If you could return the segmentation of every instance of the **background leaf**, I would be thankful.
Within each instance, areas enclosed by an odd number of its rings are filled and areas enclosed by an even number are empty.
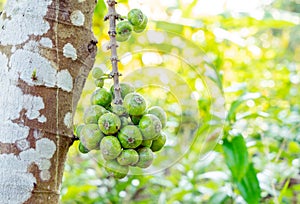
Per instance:
[[[248,166],[248,154],[246,145],[244,139],[240,134],[239,136],[233,137],[231,141],[230,142],[227,138],[223,140],[223,145],[222,145],[224,153],[226,163],[232,174],[233,179],[236,181],[240,181],[244,176],[247,170]]]
[[[250,163],[246,173],[243,178],[239,181],[237,183],[238,190],[239,190],[243,198],[250,204],[256,204],[260,203],[260,197],[261,199],[260,193],[261,195],[261,190],[259,184],[256,174],[255,170],[252,163]]]

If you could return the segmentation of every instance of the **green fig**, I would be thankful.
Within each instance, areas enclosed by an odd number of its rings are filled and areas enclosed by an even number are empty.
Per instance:
[[[138,125],[140,120],[142,117],[142,115],[136,116],[131,115],[133,116],[130,117],[132,122],[134,125]]]
[[[89,150],[99,149],[99,144],[100,142],[104,136],[103,134],[100,130],[97,124],[88,124],[84,126],[80,132],[80,140],[83,146],[87,148]]]
[[[148,140],[155,139],[161,131],[162,129],[162,125],[159,119],[159,118],[152,114],[144,114],[139,123],[139,129],[141,130],[144,140]]]
[[[84,146],[80,141],[78,148],[81,153],[85,154],[89,152],[89,151],[90,150],[85,147]]]
[[[130,93],[125,96],[123,104],[126,109],[128,113],[129,114],[135,116],[143,115],[146,109],[146,102],[142,95],[137,93]]]
[[[127,115],[126,109],[123,105],[115,104],[111,104],[111,112],[112,112],[119,116],[123,116]]]
[[[120,116],[121,124],[121,128],[120,129],[124,128],[125,126],[129,125],[129,121],[127,117],[123,116],[121,118]]]
[[[116,26],[116,31],[117,35],[116,36],[116,40],[120,42],[123,42],[129,39],[131,35],[132,31],[132,25],[127,21],[123,21],[119,22]]]
[[[75,130],[75,134],[79,139],[80,137],[80,133],[82,129],[85,125],[83,124],[79,125],[78,125]]]
[[[152,143],[152,140],[143,140],[140,146],[145,147],[151,147]]]
[[[139,161],[134,165],[141,168],[145,168],[149,167],[152,163],[154,158],[153,153],[150,148],[146,147],[144,147],[137,150],[137,151],[139,155]]]
[[[161,132],[157,138],[158,139],[153,140],[152,143],[151,147],[150,147],[153,152],[156,152],[161,150],[165,144],[166,142],[166,134],[163,132]]]
[[[133,165],[137,163],[139,159],[139,155],[138,154],[134,149],[124,149],[126,150],[122,150],[122,151],[118,158],[117,159],[118,163],[121,165]]]
[[[136,26],[140,26],[143,22],[145,17],[146,17],[140,9],[133,9],[131,10],[130,10],[127,16],[128,20],[134,27]]]
[[[158,117],[161,122],[162,126],[163,129],[166,126],[167,118],[166,112],[160,107],[158,106],[154,106],[150,108],[147,111],[147,113],[152,114]]]
[[[112,113],[106,113],[99,118],[98,123],[100,130],[106,135],[112,135],[118,132],[118,131],[121,127],[121,121],[119,117],[116,114]]]
[[[104,107],[97,105],[93,105],[91,106],[87,109],[86,110],[84,113],[83,119],[84,119],[85,124],[98,124],[98,121],[100,117],[101,116],[106,113],[108,113],[108,112]]]
[[[100,105],[104,107],[109,106],[112,101],[112,96],[110,92],[109,92],[104,88],[100,88],[98,89],[92,94],[91,99],[91,104],[94,105]]]
[[[118,85],[120,85],[121,92],[121,96],[123,100],[124,99],[126,95],[135,91],[135,89],[130,83],[122,82]],[[111,86],[110,90],[114,98],[114,86]]]
[[[105,166],[105,170],[112,176],[117,179],[121,179],[125,177],[128,174],[129,168],[128,166],[123,166],[119,164],[116,160],[108,160],[107,162],[106,160]]]
[[[147,27],[148,19],[146,15],[144,19],[144,20],[141,25],[137,26],[134,26],[133,29],[134,32],[139,33],[143,32],[146,28]]]
[[[103,70],[99,67],[94,67],[92,70],[92,77],[95,79],[100,79],[104,74]]]
[[[141,133],[138,127],[137,127],[133,125],[129,125],[122,128],[118,134],[118,138],[123,148],[135,148],[139,146],[142,142],[143,138]]]
[[[117,158],[120,154],[122,150],[119,140],[114,136],[106,136],[101,140],[100,144],[100,148],[102,155],[105,160],[111,160]]]
[[[95,81],[94,81],[96,86],[100,88],[103,88],[104,84],[104,79],[95,79]]]

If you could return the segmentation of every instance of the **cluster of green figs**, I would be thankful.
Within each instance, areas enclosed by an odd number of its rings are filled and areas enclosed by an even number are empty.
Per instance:
[[[154,157],[153,153],[161,150],[166,142],[166,134],[161,130],[166,126],[167,116],[164,110],[158,106],[147,107],[146,101],[142,95],[136,92],[134,87],[129,83],[120,83],[121,95],[123,101],[123,105],[117,105],[113,103],[114,99],[114,85],[108,91],[104,86],[103,78],[104,74],[101,68],[94,68],[92,72],[93,77],[97,86],[91,97],[91,105],[85,110],[83,118],[84,124],[77,126],[75,133],[80,141],[78,150],[82,153],[87,153],[92,150],[99,150],[105,161],[104,167],[108,173],[118,179],[123,178],[128,174],[129,166],[144,168],[148,167],[152,164]]]
[[[117,41],[122,42],[126,41],[131,37],[132,31],[139,33],[143,32],[147,26],[148,20],[147,16],[143,14],[143,13],[141,10],[137,9],[134,9],[130,10],[126,18],[128,19],[120,22],[116,25],[116,34],[117,32],[116,39]]]

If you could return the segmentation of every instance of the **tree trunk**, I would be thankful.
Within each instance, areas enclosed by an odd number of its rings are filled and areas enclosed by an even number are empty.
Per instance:
[[[33,204],[42,203],[49,204],[58,203],[60,188],[66,155],[73,140],[72,134],[73,130],[72,125],[73,116],[87,75],[93,65],[96,52],[96,41],[91,30],[92,17],[96,1],[91,0],[8,0],[0,19],[0,144],[0,204],[9,204],[28,203]]]

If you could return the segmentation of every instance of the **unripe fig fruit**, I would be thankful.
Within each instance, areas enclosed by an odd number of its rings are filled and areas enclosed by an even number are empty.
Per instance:
[[[115,104],[112,103],[111,106],[111,111],[117,115],[119,116],[123,116],[127,115],[126,109],[123,105]]]
[[[130,93],[125,96],[123,104],[126,109],[128,113],[129,114],[135,116],[143,115],[144,111],[145,113],[146,106],[146,102],[142,95],[141,95],[137,93]]]
[[[94,67],[92,70],[92,77],[95,79],[100,79],[104,74],[103,70],[99,67]]]
[[[128,21],[134,26],[139,26],[143,23],[145,16],[141,10],[139,9],[133,9],[131,10],[130,10],[127,16],[128,17]]]
[[[89,151],[86,147],[85,148],[81,142],[80,141],[78,148],[81,153],[85,154],[89,152]]]
[[[91,104],[96,105],[100,105],[104,107],[108,106],[111,102],[112,100],[112,96],[110,92],[109,92],[104,88],[100,88],[98,89],[92,94],[91,99]]]
[[[100,144],[100,148],[102,155],[105,160],[111,160],[117,158],[120,154],[122,150],[119,140],[114,136],[106,136],[101,140]]]
[[[76,127],[75,134],[79,139],[80,137],[80,133],[82,129],[82,128],[86,125],[83,124],[79,125]]]
[[[116,40],[120,42],[124,42],[124,41],[128,40],[131,35],[132,31],[132,25],[127,21],[123,21],[119,22],[116,26],[116,31],[117,35],[116,36]]]
[[[84,126],[80,132],[80,140],[83,146],[87,148],[89,150],[99,149],[99,144],[100,142],[104,136],[103,134],[100,130],[97,124],[88,124]]]
[[[152,140],[143,140],[140,146],[145,147],[149,147],[150,148],[152,144]]]
[[[130,38],[130,34],[129,36],[127,35],[116,35],[116,41],[120,42],[124,42],[126,41]]]
[[[117,159],[118,163],[121,165],[133,165],[137,163],[139,159],[139,155],[138,154],[134,149],[124,149],[126,150],[122,150],[122,151],[118,158]]]
[[[154,106],[150,108],[147,111],[147,113],[152,114],[158,117],[161,122],[162,126],[163,129],[166,126],[167,118],[166,112],[160,107],[158,106]]]
[[[129,125],[122,128],[118,134],[118,138],[123,148],[135,148],[139,146],[142,142],[143,138],[141,133],[138,127],[137,127],[133,125]]]
[[[152,141],[152,143],[151,147],[150,147],[153,152],[156,152],[162,149],[166,142],[166,134],[163,132],[161,132],[157,138],[157,139]]]
[[[125,126],[129,125],[129,121],[127,117],[123,116],[121,118],[120,116],[121,124],[121,128],[120,129],[124,128]]]
[[[136,116],[131,115],[133,116],[130,117],[132,122],[134,125],[138,125],[140,120],[142,117],[142,115]]]
[[[141,25],[137,26],[134,26],[133,30],[135,31],[133,32],[139,33],[143,32],[146,28],[147,27],[148,19],[146,15],[144,19],[144,20]]]
[[[106,160],[105,166],[105,170],[112,176],[117,179],[121,179],[125,177],[128,174],[129,168],[128,166],[123,166],[119,164],[116,160],[108,160],[107,162]]]
[[[120,84],[121,92],[121,96],[123,100],[126,95],[135,91],[135,88],[130,84],[125,82],[121,82]],[[111,86],[110,90],[114,98],[114,86]]]
[[[95,79],[95,81],[94,82],[97,87],[102,88],[103,88],[104,84],[104,79]]]
[[[106,135],[112,135],[116,133],[120,129],[121,125],[121,121],[119,117],[113,113],[107,113],[105,114],[104,114],[99,118],[98,123],[100,130]]]
[[[84,119],[85,124],[98,124],[98,121],[100,117],[101,116],[106,113],[108,113],[108,112],[104,107],[97,105],[93,105],[91,106],[87,109],[86,110],[84,113],[83,119]]]
[[[136,166],[142,168],[146,168],[150,166],[152,164],[154,156],[153,157],[153,153],[150,148],[146,147],[144,147],[137,150],[137,151],[139,155],[139,161],[133,166]]]
[[[159,118],[152,114],[144,114],[139,123],[139,129],[141,130],[143,137],[144,140],[148,140],[155,139],[161,131],[162,130],[162,126],[160,121]]]

